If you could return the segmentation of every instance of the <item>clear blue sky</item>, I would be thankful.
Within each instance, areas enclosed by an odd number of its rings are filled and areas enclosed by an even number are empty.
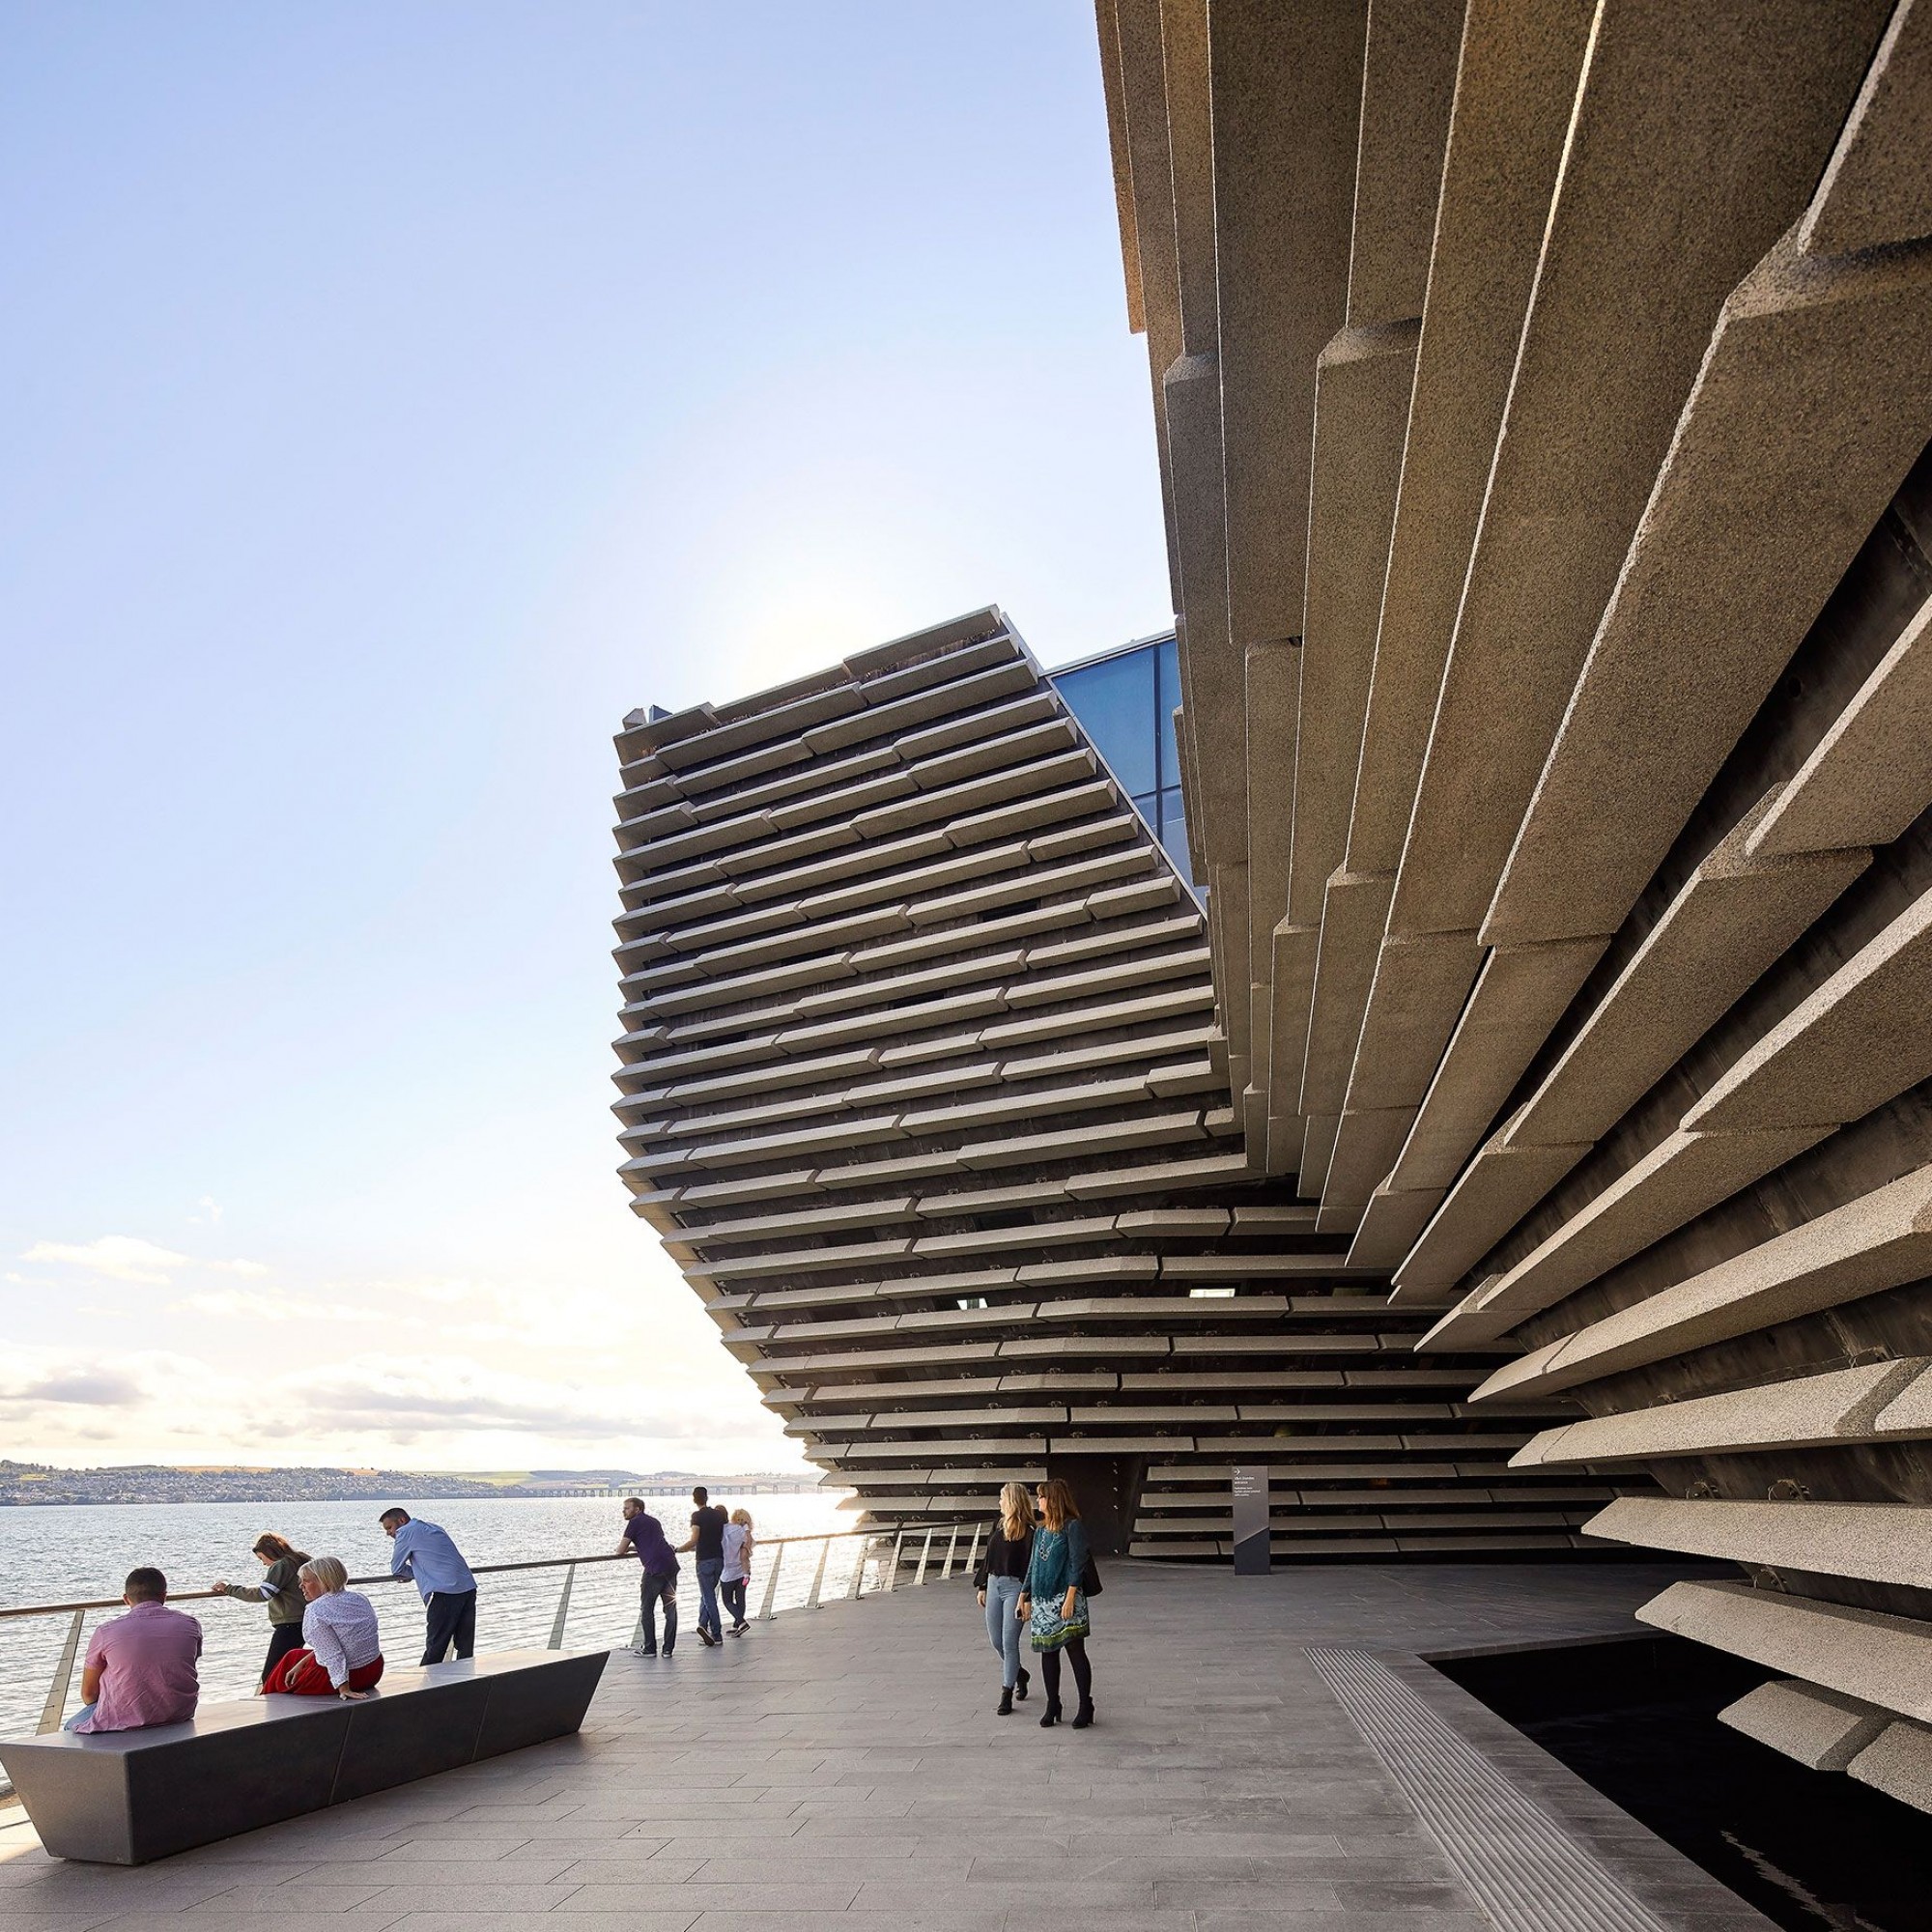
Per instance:
[[[538,4],[45,6],[0,6],[0,223],[9,239],[0,520],[0,1453],[65,1461],[313,1460],[444,1467],[793,1460],[613,1177],[611,735],[627,708],[729,696],[986,601],[1002,602],[1048,664],[1156,628],[1168,611],[1145,355],[1126,330],[1093,16],[1084,0],[943,6]]]

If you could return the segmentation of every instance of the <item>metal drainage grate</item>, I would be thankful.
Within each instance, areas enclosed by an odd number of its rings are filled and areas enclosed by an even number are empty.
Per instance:
[[[1435,1836],[1484,1912],[1505,1932],[1667,1932],[1667,1928],[1612,1875],[1372,1654],[1362,1651],[1308,1646],[1309,1660]]]

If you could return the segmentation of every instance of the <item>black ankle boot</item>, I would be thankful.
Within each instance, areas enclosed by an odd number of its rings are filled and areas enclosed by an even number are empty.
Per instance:
[[[1039,1720],[1040,1727],[1050,1727],[1058,1722],[1062,1715],[1062,1706],[1057,1700],[1049,1699]]]
[[[995,1715],[1010,1715],[1013,1709],[1014,1693],[1011,1687],[1003,1687],[1000,1699]]]
[[[1014,1694],[1019,1701],[1025,1701],[1028,1697],[1030,1687],[1030,1675],[1023,1666],[1019,1671],[1016,1689]]]
[[[1071,1728],[1087,1728],[1093,1724],[1094,1713],[1091,1700],[1083,1699],[1071,1722]]]

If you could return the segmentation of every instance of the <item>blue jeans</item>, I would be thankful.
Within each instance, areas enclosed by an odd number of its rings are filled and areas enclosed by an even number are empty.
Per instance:
[[[697,1620],[700,1628],[709,1631],[714,1637],[722,1638],[723,1632],[718,1602],[718,1586],[723,1568],[723,1557],[697,1560],[696,1566],[700,1601]]]
[[[1023,1627],[1016,1611],[1023,1586],[1020,1578],[990,1575],[987,1579],[985,1616],[988,1637],[995,1652],[1002,1660],[1004,1688],[1016,1688],[1021,1669],[1021,1649]]]
[[[96,1703],[88,1703],[81,1706],[61,1727],[67,1732],[75,1732],[83,1721],[92,1716],[96,1708]]]

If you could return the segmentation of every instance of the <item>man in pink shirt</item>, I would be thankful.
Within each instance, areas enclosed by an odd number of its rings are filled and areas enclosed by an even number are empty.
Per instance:
[[[128,1573],[123,1593],[129,1612],[98,1627],[89,1645],[82,1673],[83,1707],[64,1728],[79,1733],[126,1730],[184,1721],[193,1717],[198,1697],[197,1661],[202,1649],[202,1630],[197,1618],[166,1608],[167,1580],[157,1569],[142,1567]]]

